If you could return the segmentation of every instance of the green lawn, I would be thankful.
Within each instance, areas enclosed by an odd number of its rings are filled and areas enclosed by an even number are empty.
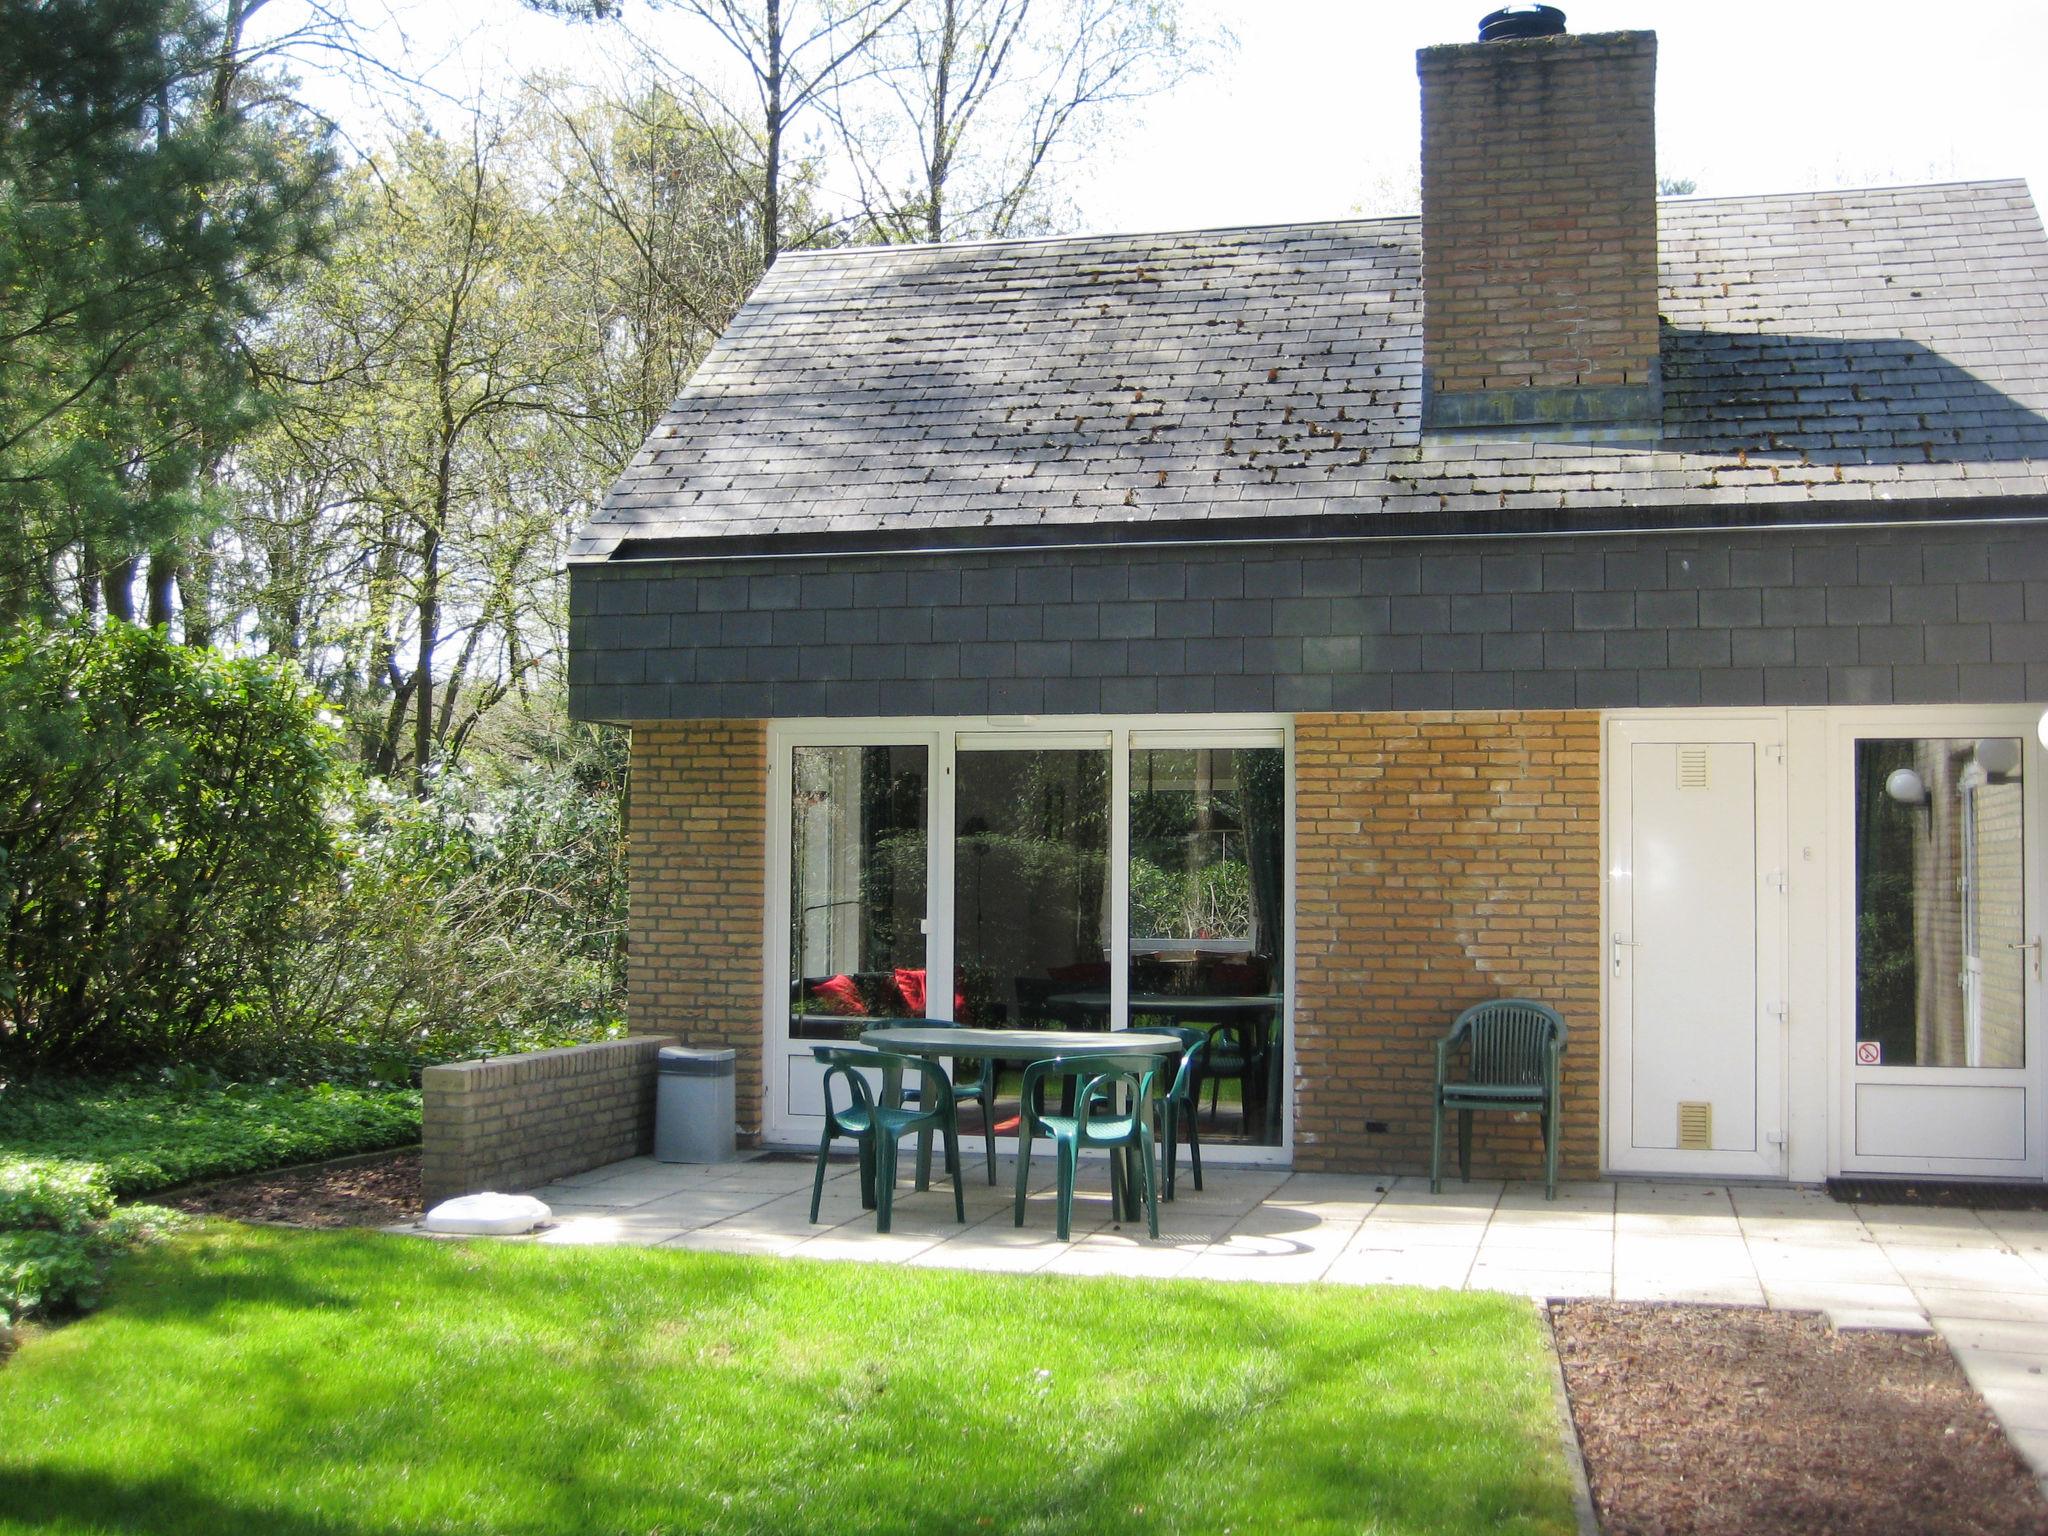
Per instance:
[[[624,1533],[1083,1532],[1571,1532],[1573,1525],[1539,1324],[1528,1304],[1479,1294],[997,1276],[624,1249],[438,1244],[366,1234],[301,1234],[212,1225],[124,1261],[102,1313],[32,1337],[0,1371],[0,1532],[263,1532],[283,1536],[382,1536],[419,1531]]]

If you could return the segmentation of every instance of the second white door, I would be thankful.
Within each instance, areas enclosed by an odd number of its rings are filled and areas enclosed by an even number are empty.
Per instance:
[[[1785,1168],[1782,1102],[1785,902],[1785,785],[1782,725],[1769,717],[1709,721],[1611,720],[1608,740],[1607,1161],[1615,1171],[1696,1176],[1782,1176]]]

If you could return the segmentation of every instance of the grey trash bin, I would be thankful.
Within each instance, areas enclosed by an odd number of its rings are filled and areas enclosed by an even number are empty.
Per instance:
[[[666,1047],[658,1051],[655,1156],[659,1161],[675,1163],[716,1163],[735,1159],[735,1095],[736,1051],[731,1048]]]

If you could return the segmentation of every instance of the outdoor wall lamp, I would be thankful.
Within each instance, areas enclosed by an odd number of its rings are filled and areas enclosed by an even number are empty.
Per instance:
[[[2007,779],[2019,769],[2021,760],[2020,740],[2005,737],[1979,739],[1974,750],[1974,758],[1989,780],[1996,781]]]
[[[1896,803],[1921,808],[1931,831],[1932,813],[1929,792],[1921,775],[1913,768],[1903,767],[1893,771],[1887,776],[1884,786],[1886,795]]]

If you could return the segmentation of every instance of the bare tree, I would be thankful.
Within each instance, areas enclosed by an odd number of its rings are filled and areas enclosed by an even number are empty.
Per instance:
[[[819,230],[795,233],[788,227],[784,191],[791,146],[796,142],[798,125],[833,92],[875,73],[877,40],[908,8],[912,0],[649,0],[653,8],[677,11],[706,27],[738,61],[754,96],[751,103],[726,100],[705,72],[677,66],[664,48],[636,38],[649,63],[686,82],[692,96],[716,103],[726,118],[752,141],[754,164],[729,166],[734,175],[759,187],[762,268],[772,265],[779,250],[808,242]],[[521,0],[531,9],[593,21],[620,15],[619,0]]]
[[[1228,33],[1194,34],[1184,25],[1178,0],[913,0],[876,41],[869,71],[836,83],[830,105],[845,154],[857,177],[864,218],[873,236],[890,241],[995,237],[1043,230],[1058,221],[1049,198],[1054,166],[1091,142],[1118,108],[1149,98],[1206,69],[1217,52],[1233,42]]]

